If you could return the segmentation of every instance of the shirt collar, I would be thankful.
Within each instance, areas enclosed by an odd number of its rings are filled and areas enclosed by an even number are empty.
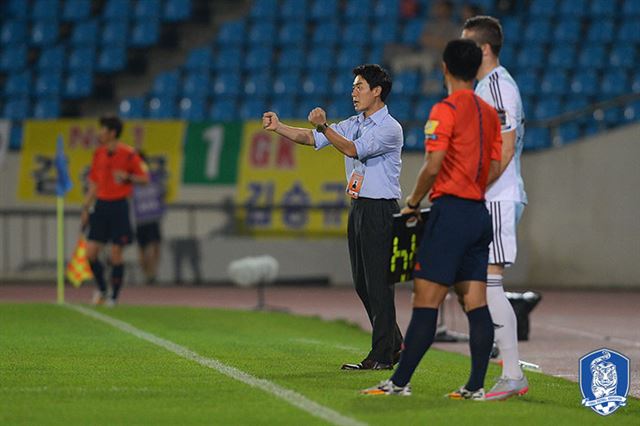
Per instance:
[[[381,109],[377,111],[369,117],[376,125],[380,125],[389,113],[388,112],[388,108],[385,104]],[[365,113],[360,113],[357,117],[359,123],[361,123],[365,121],[364,114]]]

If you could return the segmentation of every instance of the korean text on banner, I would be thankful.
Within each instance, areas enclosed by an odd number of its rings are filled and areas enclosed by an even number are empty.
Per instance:
[[[240,209],[238,218],[244,229],[257,235],[305,235],[332,236],[345,234],[347,223],[344,162],[342,154],[331,148],[315,151],[312,147],[298,145],[274,133],[263,130],[261,122],[252,121],[245,123],[241,153],[236,202],[248,209]],[[292,126],[309,127],[307,122],[292,122]],[[317,206],[321,209],[308,209],[309,206]]]
[[[27,120],[24,125],[24,141],[22,149],[18,198],[23,201],[36,201],[47,202],[52,201],[56,193],[56,173],[55,168],[56,136],[62,135],[64,142],[64,149],[69,161],[69,174],[74,186],[65,199],[71,203],[81,203],[86,189],[87,174],[89,170],[94,150],[98,145],[97,137],[99,124],[97,119],[82,119],[80,120]],[[121,140],[128,144],[142,147],[146,154],[149,167],[162,170],[167,175],[168,201],[175,199],[180,184],[182,161],[182,144],[185,126],[183,121],[140,121],[125,121]]]

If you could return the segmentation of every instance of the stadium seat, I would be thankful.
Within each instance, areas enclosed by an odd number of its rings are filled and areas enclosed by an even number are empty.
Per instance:
[[[32,78],[31,71],[27,70],[22,70],[22,71],[15,73],[9,75],[5,83],[4,88],[4,93],[6,97],[25,96],[29,96],[31,92],[32,84]]]
[[[2,27],[0,34],[0,43],[3,45],[11,45],[15,46],[23,43],[26,38],[27,34],[27,26],[25,21],[12,20],[3,22]]]
[[[291,98],[283,98],[274,100],[272,104],[269,106],[269,110],[275,112],[280,118],[285,119],[290,119],[295,117],[295,112],[294,103]]]
[[[295,72],[289,72],[278,75],[273,82],[273,92],[277,95],[290,95],[297,94],[300,88],[300,75]]]
[[[60,74],[52,73],[45,72],[37,77],[35,84],[35,95],[43,97],[54,96],[58,96],[62,91],[62,79]]]
[[[291,47],[281,51],[278,57],[277,62],[277,67],[280,72],[287,70],[298,70],[302,68],[307,59],[305,52],[300,48],[295,48]]]
[[[162,16],[163,21],[168,22],[177,22],[184,21],[190,18],[191,14],[191,0],[166,0],[163,7]]]
[[[129,119],[138,119],[146,117],[146,100],[142,97],[133,97],[131,98],[127,98],[121,101],[119,105],[119,114],[122,118]]]
[[[31,16],[33,20],[57,20],[59,15],[60,7],[60,0],[35,0],[32,6],[32,11]]]
[[[56,96],[51,98],[42,98],[37,100],[35,104],[33,114],[34,118],[41,119],[52,119],[60,117],[60,100]]]
[[[156,97],[152,97],[149,102],[148,113],[149,118],[154,119],[168,119],[176,117],[176,103],[174,98]]]
[[[407,129],[404,134],[404,139],[405,137],[403,148],[404,151],[420,152],[424,152],[424,139],[425,141],[424,132],[424,128],[421,126],[414,126]]]
[[[266,19],[273,19],[276,15],[278,11],[278,5],[277,0],[262,0],[253,2],[253,5],[248,15],[255,21],[262,21]]]
[[[599,94],[605,99],[622,95],[628,92],[630,88],[629,81],[626,72],[620,69],[612,69],[604,74],[601,81]]]
[[[262,118],[263,113],[267,111],[267,105],[264,98],[249,97],[245,99],[240,106],[239,111],[239,117],[243,120],[258,120]]]
[[[160,18],[162,13],[161,4],[161,0],[137,0],[135,4],[134,11],[134,17],[139,20],[156,20]]]
[[[178,94],[179,88],[180,75],[179,71],[167,71],[159,73],[155,78],[152,88],[152,94],[157,97],[165,97],[163,98],[171,97],[175,98]]]
[[[569,90],[566,73],[560,70],[554,70],[550,70],[544,75],[540,85],[541,93],[545,95],[556,96],[561,96],[567,93]]]
[[[225,22],[221,27],[217,37],[217,41],[219,45],[225,47],[229,47],[241,45],[244,41],[246,30],[246,23],[242,20],[233,21]]]
[[[272,82],[270,77],[267,73],[263,71],[259,71],[246,77],[244,84],[244,94],[251,96],[259,96],[264,97],[271,93]]]
[[[417,93],[419,90],[419,73],[416,71],[403,71],[395,76],[393,83],[393,91],[395,94],[410,95]]]
[[[2,117],[7,119],[20,121],[25,119],[29,116],[30,112],[30,103],[28,98],[12,98],[8,99],[4,106]],[[11,127],[17,127],[16,125]]]
[[[537,19],[529,22],[526,27],[524,34],[524,41],[528,43],[547,43],[550,39],[552,35],[552,29],[550,21],[547,19]]]
[[[296,46],[303,45],[306,39],[306,27],[304,22],[299,20],[295,20],[290,22],[285,23],[279,30],[278,35],[278,40],[281,45],[287,45],[287,49],[294,45]]]
[[[38,57],[38,61],[37,66],[39,70],[46,70],[50,72],[57,72],[61,73],[64,69],[65,65],[65,50],[64,46],[60,45],[59,46],[51,47],[43,49]]]
[[[77,48],[71,51],[69,58],[68,68],[71,70],[87,69],[92,70],[96,61],[96,52],[94,48],[83,47],[81,48]]]
[[[103,45],[112,47],[116,45],[120,46],[127,44],[129,35],[128,34],[128,22],[121,19],[120,20],[106,21],[103,27],[102,32],[102,43]]]
[[[603,17],[612,17],[616,15],[617,11],[617,5],[615,1],[609,0],[591,0],[591,4],[590,11],[591,16],[600,18]]]
[[[208,71],[212,67],[213,61],[213,53],[211,48],[207,46],[192,49],[189,53],[186,60],[185,65],[185,69],[192,71]]]
[[[314,73],[308,73],[305,77],[302,83],[302,92],[306,95],[324,95],[328,94],[329,88],[329,75],[325,72],[316,72]]]
[[[636,48],[632,45],[626,43],[622,44],[613,46],[610,52],[609,57],[609,65],[614,68],[624,68],[629,69],[638,67],[638,63],[636,53]],[[640,33],[640,25],[637,29],[638,33]]]
[[[131,47],[144,48],[152,46],[158,43],[160,34],[160,22],[154,18],[147,19],[136,22],[133,27],[131,37]]]
[[[337,43],[339,39],[340,35],[340,27],[337,21],[333,20],[329,20],[320,25],[316,26],[314,31],[312,35],[312,41],[316,44],[333,45]]]
[[[192,97],[185,97],[180,100],[179,105],[179,116],[181,119],[193,121],[201,121],[205,119],[206,115],[206,99],[199,97],[190,98]]]
[[[355,50],[358,46],[368,45],[371,34],[369,25],[364,22],[360,21],[356,21],[348,24],[344,28],[342,34],[341,40],[341,44],[344,43],[349,46],[353,46]]]
[[[338,15],[338,4],[337,0],[312,0],[313,2],[311,6],[310,13],[310,17],[315,20],[322,20],[324,24],[324,22],[327,18],[331,18]]]
[[[264,45],[271,45],[275,39],[276,33],[274,24],[271,22],[256,21],[250,28],[248,34],[248,39],[249,43],[259,45],[255,47],[261,47],[264,49]]]
[[[620,42],[635,43],[640,43],[640,31],[638,30],[640,27],[640,17],[635,17],[633,18],[624,20],[618,30],[616,39]],[[634,2],[624,2],[627,3],[636,3]]]
[[[564,44],[569,43],[577,43],[581,38],[581,23],[579,20],[571,18],[558,21],[556,25],[553,33],[553,37],[555,41],[560,42]],[[556,44],[556,48],[560,45]]]
[[[267,70],[270,66],[273,61],[272,49],[266,49],[261,46],[254,45],[252,48],[250,48],[244,57],[244,69],[249,71],[262,70]]]
[[[235,73],[225,73],[217,76],[213,83],[213,92],[217,97],[222,96],[234,96],[239,94],[241,89],[241,84],[239,75]]]
[[[588,29],[587,34],[587,41],[591,42],[608,43],[612,41],[615,33],[615,26],[613,20],[609,19],[603,19],[598,17],[593,19]]]
[[[576,50],[574,46],[569,44],[563,43],[559,43],[553,47],[548,56],[548,66],[565,70],[572,69],[575,65],[575,58]]]
[[[62,14],[62,20],[66,22],[80,22],[88,20],[91,14],[92,2],[85,0],[65,0],[65,2]]]
[[[224,122],[229,121],[237,120],[237,113],[236,104],[234,100],[222,98],[217,98],[212,101],[208,116],[211,120]]]
[[[220,50],[216,56],[213,62],[213,69],[219,70],[224,70],[238,72],[240,69],[243,58],[242,56],[243,52],[239,49],[235,48],[225,48],[227,49]]]
[[[125,48],[121,46],[115,46],[111,47],[107,47],[103,48],[98,57],[98,61],[96,69],[98,72],[109,73],[120,71],[126,67],[127,61],[127,53]]]
[[[587,70],[579,73],[574,76],[572,80],[570,85],[572,93],[590,96],[592,96],[596,94],[598,90],[598,77],[594,70]]]
[[[309,0],[283,0],[280,6],[279,15],[286,21],[293,19],[297,21],[302,21],[306,19],[308,13],[309,7]]]
[[[556,98],[545,98],[537,103],[534,109],[534,118],[538,120],[542,120],[552,118],[559,115],[562,112],[559,100]]]
[[[93,91],[93,74],[89,72],[84,72],[80,71],[71,74],[66,78],[64,92],[64,97],[68,99],[77,99],[90,96]]]
[[[416,18],[407,22],[404,27],[401,37],[401,42],[405,44],[412,45],[417,45],[420,37],[422,33],[424,24],[424,19],[420,18]]]
[[[31,33],[31,44],[38,47],[46,47],[56,43],[58,39],[59,29],[58,21],[46,20],[48,21],[37,21],[33,23]]]
[[[601,69],[605,66],[606,62],[606,52],[604,47],[602,44],[598,44],[599,45],[586,46],[582,49],[578,57],[578,63],[582,69],[587,69]]]
[[[71,43],[75,46],[95,46],[98,41],[98,24],[96,20],[90,20],[86,21],[77,22],[74,26],[71,37]]]
[[[103,10],[103,17],[108,20],[117,19],[122,19],[123,16],[131,16],[132,12],[131,7],[131,0],[107,0]]]
[[[208,96],[210,85],[210,75],[208,71],[201,71],[192,72],[186,75],[182,84],[182,94],[188,97],[198,97],[205,98]]]

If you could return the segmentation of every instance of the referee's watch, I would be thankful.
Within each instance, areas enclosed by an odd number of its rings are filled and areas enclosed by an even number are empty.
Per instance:
[[[329,127],[329,125],[325,122],[324,124],[320,124],[316,126],[316,131],[324,134],[325,132]]]

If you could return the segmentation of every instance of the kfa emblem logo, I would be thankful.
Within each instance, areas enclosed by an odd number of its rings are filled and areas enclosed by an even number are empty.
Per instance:
[[[629,360],[626,356],[609,349],[603,348],[583,356],[580,360],[580,372],[579,376],[581,392],[583,396],[582,405],[589,407],[597,413],[604,416],[611,414],[620,407],[626,405],[626,399],[629,389]]]

